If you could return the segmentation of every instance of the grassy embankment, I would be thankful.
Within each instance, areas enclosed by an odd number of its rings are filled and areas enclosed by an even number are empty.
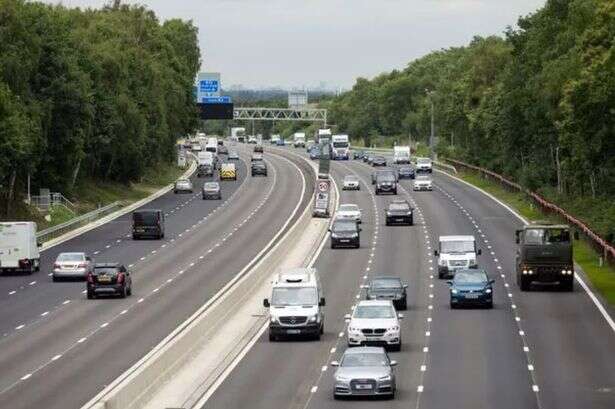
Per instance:
[[[615,306],[615,268],[607,264],[600,266],[599,261],[600,256],[588,242],[584,240],[579,240],[574,242],[574,257],[576,262],[581,266],[593,285],[604,298],[608,301],[610,305]],[[561,221],[553,216],[542,213],[528,198],[525,194],[506,190],[497,183],[491,180],[482,177],[476,173],[468,172],[463,172],[456,176],[486,191],[509,205],[528,220],[541,220],[550,219],[554,221]]]

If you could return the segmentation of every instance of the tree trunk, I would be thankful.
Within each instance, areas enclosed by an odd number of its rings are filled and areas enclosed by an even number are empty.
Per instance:
[[[556,173],[557,175],[557,191],[559,195],[561,195],[563,191],[562,187],[561,168],[561,164],[559,154],[560,147],[558,145],[555,150]]]
[[[9,183],[9,187],[7,199],[6,210],[6,215],[9,216],[12,202],[14,200],[15,186],[16,178],[17,174],[16,170],[13,170],[10,177]]]
[[[72,177],[70,186],[71,190],[73,189],[76,183],[76,182],[80,168],[80,165],[82,161],[82,159],[80,158],[77,163],[74,169]]]
[[[596,197],[596,187],[595,176],[595,172],[592,170],[590,174],[590,185],[592,194],[592,198],[595,199]]]

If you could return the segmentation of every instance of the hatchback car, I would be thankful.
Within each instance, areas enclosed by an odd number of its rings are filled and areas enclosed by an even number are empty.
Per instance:
[[[266,163],[263,161],[256,161],[251,163],[251,176],[261,175],[266,176],[267,176],[268,172]]]
[[[227,147],[223,145],[219,145],[217,151],[218,154],[221,155],[228,155],[228,151],[229,152]]]
[[[344,318],[348,321],[347,334],[348,347],[357,346],[381,346],[398,351],[401,349],[402,341],[400,324],[399,320],[403,318],[403,315],[397,313],[391,300],[362,300],[355,307],[352,314],[347,314]]]
[[[116,295],[124,298],[132,294],[132,280],[131,275],[124,265],[116,263],[97,263],[87,277],[87,285],[86,290],[88,299],[93,299],[100,295]]]
[[[259,161],[263,161],[263,154],[261,153],[254,153],[251,157],[251,162]]]
[[[398,170],[399,179],[414,179],[416,175],[415,172],[414,168],[410,166],[400,166]]]
[[[227,156],[227,160],[238,160],[240,159],[238,154],[237,151],[233,150],[229,150],[229,152]]]
[[[384,348],[380,347],[363,347],[359,348],[346,349],[340,361],[332,361],[330,366],[337,367],[334,377],[334,398],[365,396],[386,396],[393,398],[396,391],[396,381],[393,369],[397,364],[395,360],[390,360]]]
[[[385,158],[382,156],[374,156],[371,163],[373,167],[383,167],[387,166],[387,162]]]
[[[188,179],[178,179],[175,183],[174,189],[174,193],[176,194],[182,192],[194,193],[193,192],[193,186],[192,182]]]
[[[389,203],[385,212],[385,223],[387,226],[395,224],[413,225],[413,210],[408,201],[404,200],[396,200],[390,203]]]
[[[360,182],[357,176],[353,175],[346,175],[343,180],[343,190],[360,190]]]
[[[93,270],[93,261],[86,253],[80,252],[69,252],[67,253],[60,253],[56,259],[53,267],[52,278],[54,282],[63,279],[86,279],[88,274]]]
[[[221,191],[220,184],[217,182],[208,182],[203,185],[202,192],[202,196],[203,200],[212,199],[216,199],[220,200],[221,198]]]
[[[417,176],[413,183],[413,190],[416,191],[431,191],[433,190],[432,181],[430,177],[428,176]]]
[[[339,207],[335,215],[335,220],[349,220],[354,221],[357,223],[362,223],[362,216],[361,209],[355,204],[343,204],[339,206]]]
[[[362,160],[365,155],[365,152],[361,150],[358,150],[353,152],[353,159],[358,160]]]
[[[363,286],[366,290],[366,299],[371,300],[391,300],[396,310],[407,310],[407,284],[404,284],[399,277],[378,277],[371,280],[367,285]]]
[[[335,220],[329,230],[331,233],[331,247],[332,249],[340,247],[349,247],[360,248],[360,233],[361,229],[355,221],[347,220]]]
[[[311,148],[309,152],[310,159],[315,160],[320,158],[320,148],[317,146],[315,146]]]
[[[458,270],[455,274],[453,280],[447,282],[450,286],[450,305],[452,309],[460,306],[481,306],[489,308],[493,308],[493,288],[494,280],[490,279],[485,270],[479,269],[470,269],[466,270]]]

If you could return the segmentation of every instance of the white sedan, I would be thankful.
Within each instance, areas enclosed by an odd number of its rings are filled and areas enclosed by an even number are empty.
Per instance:
[[[358,223],[362,223],[362,218],[361,209],[355,204],[343,204],[339,206],[334,219],[339,220],[353,220]]]
[[[348,175],[344,177],[343,182],[343,190],[360,190],[360,182],[357,176],[353,175]]]
[[[420,191],[425,190],[430,191],[433,189],[432,184],[432,180],[427,176],[416,176],[416,177],[413,184],[413,190],[416,191]]]

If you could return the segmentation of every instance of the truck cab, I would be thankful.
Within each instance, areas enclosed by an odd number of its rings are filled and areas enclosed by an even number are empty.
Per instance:
[[[566,291],[573,291],[574,279],[573,246],[569,226],[538,222],[526,226],[522,229],[516,231],[516,242],[518,247],[516,254],[516,276],[518,285],[522,291],[530,291],[532,283],[549,284],[555,284]]]
[[[319,340],[324,331],[324,314],[325,298],[318,272],[315,268],[297,268],[284,271],[278,274],[273,283],[271,297],[270,299],[264,299],[263,304],[269,311],[269,338],[271,342],[279,338],[293,336],[311,336]]]
[[[305,133],[295,133],[294,136],[293,146],[296,148],[301,147],[305,148]]]
[[[332,159],[337,160],[350,160],[350,150],[349,135],[332,135]]]
[[[474,236],[470,235],[453,235],[449,236],[439,236],[439,248],[434,250],[434,254],[438,259],[438,276],[440,279],[454,276],[455,272],[462,269],[473,269],[478,268],[477,256],[481,254],[481,250],[476,248],[476,242]]]
[[[410,158],[410,147],[408,146],[395,146],[394,149],[394,156],[393,160],[395,164],[409,164],[411,163]]]

